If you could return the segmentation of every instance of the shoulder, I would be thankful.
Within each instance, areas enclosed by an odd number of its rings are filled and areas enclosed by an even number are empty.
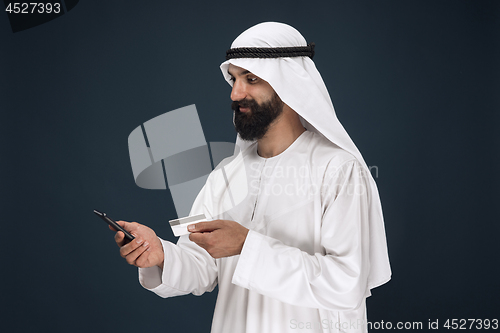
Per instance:
[[[242,150],[240,150],[232,155],[225,158],[218,164],[210,174],[208,178],[208,182],[226,182],[232,178],[236,174],[241,175],[241,170],[245,170],[245,163],[249,158],[252,154],[250,153],[255,150],[256,143],[254,143]]]
[[[321,165],[326,166],[329,168],[339,168],[345,164],[349,162],[355,163],[357,160],[353,155],[346,151],[342,149],[330,141],[319,134],[312,132],[310,132],[308,140],[308,151],[310,152],[310,156],[311,162],[317,165]]]

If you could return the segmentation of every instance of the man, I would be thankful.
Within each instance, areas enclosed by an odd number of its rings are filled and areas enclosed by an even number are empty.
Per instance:
[[[136,240],[124,245],[124,233],[117,232],[115,239],[128,263],[139,267],[140,281],[143,286],[164,298],[191,293],[199,295],[220,285],[211,332],[295,332],[300,329],[315,332],[366,332],[365,300],[371,289],[389,281],[390,272],[381,207],[375,183],[359,152],[337,119],[327,90],[311,59],[314,54],[314,45],[308,45],[298,31],[288,25],[270,22],[257,25],[242,33],[233,43],[221,68],[226,79],[232,86],[231,98],[239,152],[212,172],[193,205],[191,215],[204,214],[211,221],[197,223],[190,228],[191,234],[180,238],[176,245],[158,238],[154,231],[143,225],[118,221],[125,229],[135,235]],[[226,198],[231,197],[243,197],[240,203]]]

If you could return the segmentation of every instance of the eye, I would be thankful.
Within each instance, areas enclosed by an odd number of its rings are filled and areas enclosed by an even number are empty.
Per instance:
[[[256,83],[258,79],[257,77],[252,77],[248,76],[247,79],[248,82],[251,83]]]
[[[235,82],[235,78],[232,76],[230,76],[229,81],[234,83]]]

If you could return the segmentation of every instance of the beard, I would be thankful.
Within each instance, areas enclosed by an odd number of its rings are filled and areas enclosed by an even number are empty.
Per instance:
[[[232,102],[231,107],[234,111],[234,125],[237,132],[243,140],[248,141],[258,140],[264,137],[273,121],[282,113],[284,104],[275,92],[271,99],[272,100],[258,104],[254,99],[249,100],[245,99],[240,101],[236,101]],[[239,107],[246,107],[251,108],[249,112],[243,112],[239,111]]]

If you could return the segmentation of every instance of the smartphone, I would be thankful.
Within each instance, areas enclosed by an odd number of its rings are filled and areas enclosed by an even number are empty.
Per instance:
[[[107,223],[118,231],[122,231],[125,235],[125,239],[127,243],[128,242],[136,238],[133,236],[124,229],[114,221],[107,216],[106,213],[103,213],[96,210],[94,210],[94,213],[100,217]]]

